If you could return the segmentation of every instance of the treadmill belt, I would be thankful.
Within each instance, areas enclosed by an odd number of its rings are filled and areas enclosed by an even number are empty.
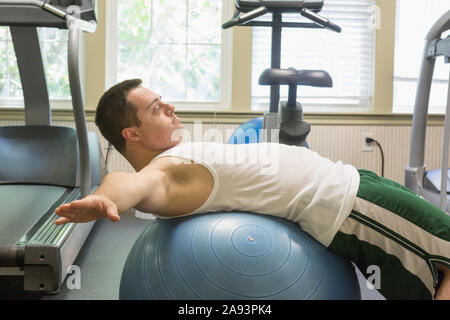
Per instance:
[[[68,189],[63,187],[40,185],[25,185],[16,184],[12,185],[0,185],[0,246],[12,246],[30,229],[31,229]]]

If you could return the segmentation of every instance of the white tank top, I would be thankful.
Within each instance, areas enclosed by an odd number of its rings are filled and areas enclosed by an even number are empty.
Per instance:
[[[210,212],[231,211],[246,211],[282,217],[299,224],[302,229],[324,245],[328,246],[345,219],[352,211],[359,185],[359,173],[353,166],[329,160],[306,148],[275,143],[236,144],[227,144],[204,142],[195,142],[180,144],[163,152],[151,161],[170,155],[179,161],[191,160],[206,167],[214,178],[213,189],[209,197],[200,208],[186,215]]]

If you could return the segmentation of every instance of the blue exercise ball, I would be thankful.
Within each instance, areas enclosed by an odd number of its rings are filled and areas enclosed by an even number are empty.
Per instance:
[[[296,224],[285,219],[259,214],[239,212],[228,212],[224,213],[211,213],[171,219],[157,219],[152,221],[136,241],[129,254],[122,273],[119,298],[125,300],[166,299],[185,300],[201,299],[214,300],[263,299],[287,299],[292,300],[315,299],[323,300],[334,299],[360,299],[359,284],[353,267],[351,263],[337,256],[307,234]]]
[[[230,144],[240,144],[259,143],[260,139],[260,131],[262,127],[263,117],[252,119],[239,126],[233,133],[230,137],[227,143]]]
[[[255,118],[248,121],[238,127],[233,133],[230,137],[227,142],[229,144],[239,144],[260,143],[260,135],[263,123],[263,117],[258,117],[260,118]],[[307,141],[305,147],[309,149],[309,145]]]

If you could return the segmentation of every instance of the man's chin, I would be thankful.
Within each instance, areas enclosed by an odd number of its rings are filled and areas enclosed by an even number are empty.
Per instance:
[[[177,145],[181,143],[183,139],[183,136],[181,136],[177,139],[175,139],[171,141],[172,143],[171,147],[172,145],[172,147]]]
[[[188,142],[191,138],[190,132],[186,129],[184,128],[182,124],[180,124],[176,126],[176,127],[173,131],[170,138],[170,143],[172,147],[177,145],[182,142]]]

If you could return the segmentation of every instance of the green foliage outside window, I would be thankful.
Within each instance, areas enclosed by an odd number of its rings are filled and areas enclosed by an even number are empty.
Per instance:
[[[68,31],[59,29],[39,28],[38,31],[41,49],[49,94],[51,99],[70,99],[70,89],[68,81],[67,60],[67,51]],[[8,27],[0,27],[0,97],[22,98],[22,88],[15,54],[10,34]]]
[[[220,100],[221,56],[221,0],[190,0],[182,1],[160,0],[119,0],[118,13],[118,48],[117,81],[139,77],[154,91],[162,95],[165,100],[178,101],[197,101],[208,102]]]

